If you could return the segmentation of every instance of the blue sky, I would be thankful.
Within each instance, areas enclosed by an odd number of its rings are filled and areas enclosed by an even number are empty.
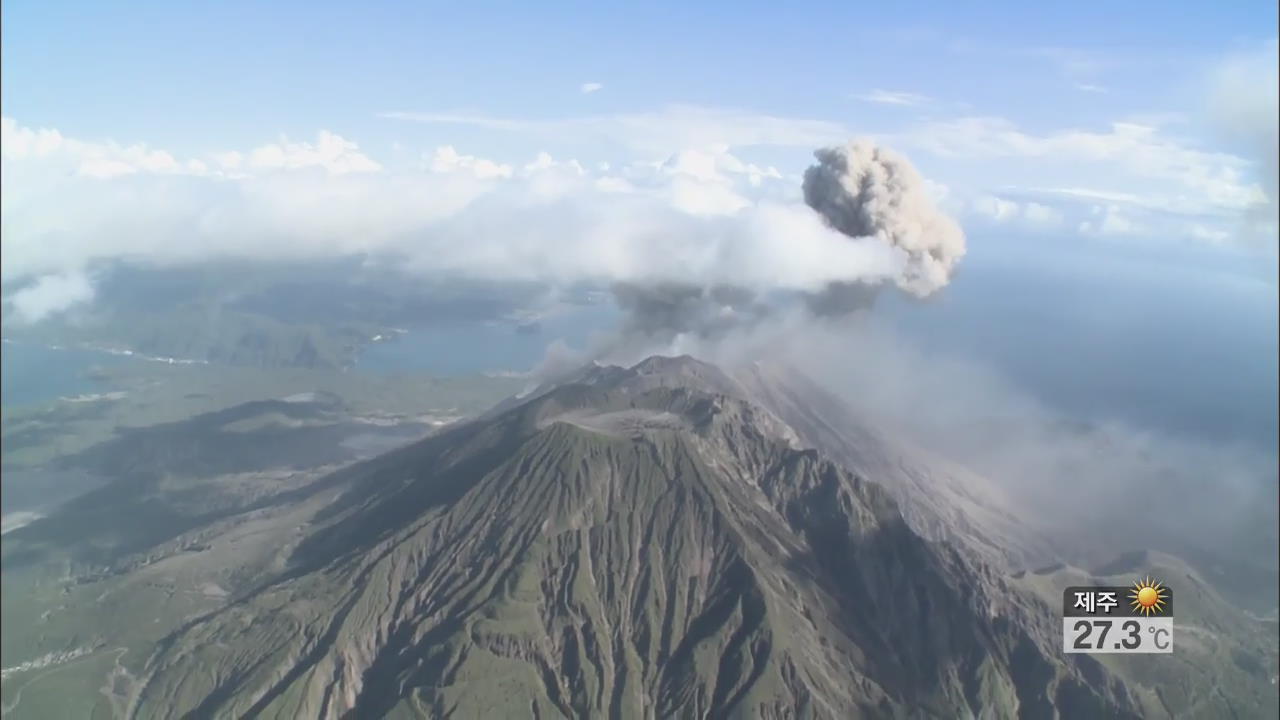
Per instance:
[[[413,140],[413,132],[377,121],[376,112],[391,110],[475,110],[491,114],[541,117],[643,110],[673,103],[742,108],[766,113],[824,118],[879,129],[921,111],[859,103],[853,96],[879,88],[925,95],[984,114],[1013,117],[1030,130],[1105,123],[1130,115],[1187,110],[1198,105],[1197,75],[1232,49],[1248,50],[1275,36],[1276,4],[1243,2],[1211,7],[1200,3],[904,3],[854,7],[847,3],[707,3],[693,9],[682,3],[623,4],[431,3],[43,3],[14,1],[5,3],[3,99],[6,114],[30,125],[57,127],[67,134],[147,142],[178,151],[261,142],[280,133],[305,136],[322,126],[371,146],[394,137]],[[588,80],[605,84],[605,91],[582,97],[576,88]],[[1108,88],[1105,94],[1079,90],[1081,84]]]

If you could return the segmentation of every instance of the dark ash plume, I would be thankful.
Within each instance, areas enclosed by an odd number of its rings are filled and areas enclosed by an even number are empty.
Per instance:
[[[874,237],[905,253],[906,263],[895,284],[913,295],[926,296],[946,285],[955,267],[965,252],[965,236],[956,222],[938,210],[928,193],[923,179],[905,158],[865,141],[854,141],[844,145],[820,149],[814,153],[818,162],[806,171],[803,182],[804,201],[823,217],[831,227],[853,238]]]
[[[833,229],[853,239],[881,241],[900,253],[901,269],[891,284],[915,297],[927,297],[947,284],[965,251],[965,236],[957,224],[938,209],[928,193],[925,182],[905,158],[865,141],[856,141],[815,151],[816,162],[803,176],[804,201]],[[691,283],[620,283],[612,287],[616,302],[628,317],[623,333],[629,337],[666,341],[682,334],[702,339],[715,338],[732,329],[751,326],[781,309],[780,305],[797,304],[814,317],[835,318],[870,308],[884,285],[883,277],[869,278],[864,268],[850,267],[848,277],[827,283],[821,290],[799,293],[761,293],[731,284],[708,286]]]

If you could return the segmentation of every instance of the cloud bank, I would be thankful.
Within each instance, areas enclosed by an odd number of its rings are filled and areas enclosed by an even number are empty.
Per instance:
[[[777,169],[742,161],[722,144],[679,152],[662,161],[591,172],[574,160],[558,160],[544,153],[519,166],[469,155],[445,145],[424,156],[420,168],[388,170],[346,138],[322,131],[313,143],[282,140],[244,152],[222,152],[185,160],[148,147],[79,141],[52,130],[29,129],[4,120],[2,273],[6,286],[37,279],[44,298],[60,287],[71,303],[93,297],[67,282],[99,261],[122,258],[163,265],[217,258],[296,259],[365,253],[399,257],[406,268],[426,276],[608,286],[730,288],[756,296],[817,292],[837,282],[891,283],[922,295],[941,285],[955,259],[956,228],[932,215],[918,175],[902,160],[864,143],[820,155],[830,166],[810,184],[830,183],[820,214],[797,200],[795,187]],[[55,312],[70,303],[26,304],[29,319]],[[864,180],[873,184],[865,195],[840,196]],[[953,234],[939,244],[929,238],[938,230]],[[840,172],[865,174],[862,180],[839,177]]]
[[[983,217],[982,196],[1020,204],[1031,203],[1054,210],[1050,214],[1034,207],[1014,224],[1020,232],[1075,232],[1097,208],[1115,204],[1135,218],[1133,235],[1179,240],[1201,240],[1206,233],[1189,231],[1191,223],[1246,244],[1274,243],[1275,231],[1246,220],[1267,207],[1275,153],[1265,153],[1259,143],[1237,143],[1229,152],[1205,143],[1204,127],[1188,127],[1186,114],[1149,113],[1099,124],[1032,131],[1004,117],[982,115],[930,116],[877,131],[867,126],[856,132],[839,122],[679,105],[654,111],[546,119],[445,112],[388,112],[385,118],[551,142],[567,138],[645,154],[668,154],[677,149],[725,144],[734,148],[811,148],[841,142],[853,135],[866,135],[879,144],[905,152],[938,184],[951,183],[946,209],[953,214],[1006,224],[1010,219]],[[1265,63],[1253,58],[1250,71],[1218,72],[1213,87],[1203,93],[1204,106],[1231,106],[1214,99],[1229,77],[1240,90],[1229,95],[1265,110],[1276,83],[1267,84]],[[872,104],[894,107],[938,106],[934,100],[904,92],[878,90],[854,97]],[[1274,135],[1274,123],[1259,122],[1250,126]],[[1243,63],[1224,64],[1229,70]]]

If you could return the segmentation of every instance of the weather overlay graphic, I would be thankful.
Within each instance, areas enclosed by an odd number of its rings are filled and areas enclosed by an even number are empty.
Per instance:
[[[1130,586],[1079,586],[1066,588],[1063,597],[1063,649],[1067,653],[1173,653],[1173,590],[1148,576]]]

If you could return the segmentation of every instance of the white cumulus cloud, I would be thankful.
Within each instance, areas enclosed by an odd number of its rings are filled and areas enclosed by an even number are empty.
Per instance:
[[[1048,230],[1058,228],[1064,222],[1064,213],[1059,209],[1039,202],[1015,200],[991,194],[980,194],[972,200],[968,209],[970,214],[983,220],[999,224],[1017,224],[1031,229]]]
[[[1082,222],[1079,226],[1079,231],[1083,234],[1093,234],[1109,236],[1137,235],[1143,233],[1146,229],[1120,206],[1112,204],[1105,206],[1092,206],[1091,211],[1091,218]]]
[[[91,300],[94,296],[94,290],[87,277],[80,271],[71,271],[63,273],[46,275],[38,278],[34,283],[15,292],[4,301],[12,309],[16,321],[24,323],[33,323],[65,310],[77,304]]]
[[[469,172],[479,179],[510,178],[513,174],[513,168],[509,165],[474,156],[459,154],[453,146],[442,146],[437,148],[429,158],[425,158],[428,168],[435,173],[449,173],[461,171]]]
[[[1002,222],[1011,220],[1019,215],[1019,208],[1018,203],[991,195],[983,195],[973,201],[973,211],[996,222]]]
[[[248,155],[248,166],[258,169],[288,169],[321,168],[334,176],[349,173],[376,172],[382,169],[381,165],[362,153],[354,142],[349,141],[334,133],[321,130],[315,143],[291,142],[285,137],[278,143],[264,145],[253,150]]]

